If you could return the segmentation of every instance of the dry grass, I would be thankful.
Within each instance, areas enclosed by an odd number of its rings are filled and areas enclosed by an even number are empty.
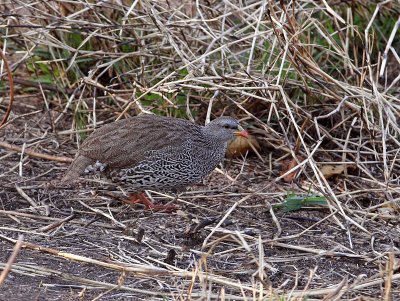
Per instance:
[[[13,72],[15,99],[8,122],[0,128],[0,175],[2,270],[11,271],[3,285],[10,301],[24,292],[40,294],[59,300],[122,300],[129,297],[141,299],[262,300],[327,300],[367,299],[394,300],[399,294],[399,281],[400,119],[400,71],[399,42],[400,6],[397,1],[348,3],[344,1],[112,1],[35,1],[18,0],[1,2],[1,44]],[[208,116],[236,115],[260,143],[262,159],[252,156],[232,160],[226,164],[227,173],[215,171],[204,186],[181,194],[176,201],[182,210],[172,215],[144,212],[113,202],[97,183],[79,190],[45,190],[45,184],[55,178],[60,178],[73,151],[93,128],[116,119],[147,112],[187,118],[203,124]],[[327,205],[307,207],[297,212],[283,212],[279,208],[290,191],[299,196],[312,194],[326,197]],[[3,80],[1,87],[0,113],[4,114],[11,106],[9,87]],[[6,262],[19,234],[24,234],[24,242],[14,264]],[[166,201],[174,196],[151,193],[152,197]]]

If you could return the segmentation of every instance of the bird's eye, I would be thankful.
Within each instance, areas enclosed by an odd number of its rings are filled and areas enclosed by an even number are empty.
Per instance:
[[[223,128],[227,129],[231,129],[236,130],[238,129],[238,126],[233,124],[225,124],[224,123]]]

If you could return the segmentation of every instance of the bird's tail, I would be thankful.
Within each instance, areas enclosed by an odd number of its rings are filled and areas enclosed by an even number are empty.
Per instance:
[[[79,177],[88,166],[94,163],[94,160],[90,158],[78,154],[77,156],[71,164],[65,174],[61,181],[61,183],[66,184],[72,183],[77,181]]]

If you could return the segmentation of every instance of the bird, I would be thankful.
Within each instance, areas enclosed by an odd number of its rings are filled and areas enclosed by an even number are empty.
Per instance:
[[[121,183],[130,194],[129,203],[142,203],[149,209],[155,210],[172,209],[161,205],[155,205],[143,195],[144,190],[165,191],[172,190],[176,191],[200,182],[209,174],[223,161],[228,143],[238,136],[248,138],[249,134],[243,128],[237,119],[227,116],[218,117],[206,125],[202,126],[185,119],[148,114],[143,114],[107,124],[95,130],[85,139],[61,181],[63,183],[74,183],[83,173],[102,172],[115,183]]]

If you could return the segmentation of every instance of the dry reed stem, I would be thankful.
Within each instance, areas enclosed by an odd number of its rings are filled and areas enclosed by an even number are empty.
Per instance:
[[[14,246],[13,251],[7,262],[2,271],[0,275],[0,287],[2,286],[7,276],[10,272],[15,261],[22,246],[23,240],[23,235],[20,235]]]
[[[4,54],[2,49],[0,47],[0,55],[2,60],[1,65],[0,71],[2,72],[3,71],[3,67],[4,65],[7,72],[8,80],[10,86],[9,88],[9,92],[8,97],[9,95],[9,101],[7,109],[0,124],[0,129],[2,128],[7,121],[12,108],[13,103],[14,99],[14,83],[12,74],[11,69],[6,58],[5,54]]]
[[[213,189],[202,189],[180,194],[176,200],[182,208],[180,214],[167,219],[158,215],[167,225],[160,236],[173,231],[199,224],[207,218],[216,222],[197,229],[202,239],[200,245],[186,249],[170,240],[160,241],[150,235],[142,242],[153,255],[140,256],[123,249],[113,250],[100,242],[83,245],[116,257],[114,264],[67,252],[65,259],[74,258],[103,268],[120,270],[135,261],[143,264],[141,272],[152,274],[154,264],[160,265],[165,274],[153,277],[166,284],[165,275],[177,280],[167,296],[175,299],[206,298],[253,300],[285,296],[291,299],[303,297],[330,300],[364,295],[369,290],[387,299],[399,287],[399,275],[389,267],[395,264],[398,251],[395,247],[391,256],[386,247],[398,244],[393,235],[399,221],[396,206],[399,202],[400,146],[399,55],[397,45],[399,4],[393,1],[355,3],[323,1],[229,1],[193,2],[155,1],[107,2],[67,1],[28,2],[20,0],[3,4],[8,10],[2,40],[8,51],[18,49],[19,54],[9,60],[12,71],[18,73],[25,64],[32,79],[40,84],[15,80],[17,92],[22,84],[41,89],[39,96],[44,109],[19,113],[21,102],[15,102],[9,120],[1,130],[6,133],[0,147],[21,153],[18,159],[9,152],[0,152],[0,180],[5,182],[6,202],[0,216],[7,222],[17,222],[16,226],[2,225],[2,234],[28,233],[38,239],[68,232],[68,226],[77,229],[102,229],[125,241],[137,240],[120,233],[128,230],[131,219],[151,229],[152,217],[135,211],[135,218],[123,218],[128,206],[112,207],[106,194],[92,195],[85,187],[64,198],[65,189],[43,195],[39,181],[61,174],[59,165],[52,171],[44,160],[70,163],[74,140],[78,145],[86,134],[102,124],[143,112],[185,117],[201,123],[223,114],[237,116],[261,142],[261,161],[253,158],[235,159],[228,163],[228,172],[220,169],[211,176],[221,182]],[[326,196],[328,207],[294,213],[283,213],[274,208],[290,191],[300,195],[311,193]],[[191,257],[188,271],[181,266],[165,265],[156,255],[165,256],[169,247]],[[323,263],[336,260],[369,267],[368,277],[361,278],[362,272],[337,269],[331,275]],[[148,288],[142,290],[126,285],[94,283],[87,284],[113,291],[120,289],[154,297]],[[27,199],[36,210],[42,210],[41,199],[49,204],[52,217],[42,216],[32,208],[16,209],[10,205]],[[321,171],[325,165],[345,166],[343,173],[329,178]],[[52,156],[31,150],[33,145],[53,153],[60,151],[65,155]],[[301,262],[314,259],[313,265],[306,268],[313,272],[306,276]],[[173,195],[150,192],[154,198],[173,200]],[[287,159],[297,163],[289,170],[282,170],[282,162]],[[378,266],[389,261],[385,276],[378,273]],[[281,179],[297,171],[292,183],[286,184]],[[55,88],[40,80],[49,74]],[[297,273],[287,272],[287,261],[298,269]],[[182,218],[189,224],[175,225],[174,218]],[[55,249],[46,256],[57,257],[61,253]],[[95,179],[90,185],[105,185],[101,180]],[[87,222],[80,215],[97,218]],[[74,278],[71,282],[82,283],[87,280]],[[55,149],[50,141],[62,142]],[[245,231],[247,227],[256,232],[250,235]],[[23,228],[21,219],[31,226]],[[57,276],[71,279],[58,271]],[[359,250],[360,240],[366,245]],[[341,277],[330,278],[335,273]],[[71,205],[75,216],[72,220]]]

